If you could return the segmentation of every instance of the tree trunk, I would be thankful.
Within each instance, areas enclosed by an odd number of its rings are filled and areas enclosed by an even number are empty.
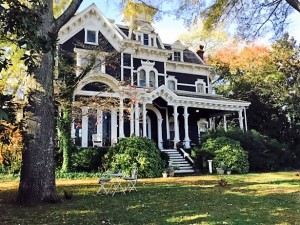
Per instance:
[[[32,35],[37,45],[31,49],[35,52],[38,48],[40,52],[38,59],[40,60],[37,68],[29,66],[31,74],[28,76],[25,94],[25,103],[23,123],[24,139],[25,146],[22,155],[21,175],[20,180],[18,196],[18,201],[22,204],[28,204],[36,202],[41,202],[45,201],[56,202],[58,199],[55,182],[54,140],[55,134],[55,121],[54,88],[53,84],[54,72],[54,58],[55,46],[59,29],[72,17],[77,10],[83,0],[72,0],[63,14],[58,18],[54,20],[53,11],[53,0],[42,0],[38,4],[33,1],[32,8],[39,16],[40,25]]]
[[[29,76],[27,82],[28,93],[27,100],[28,101],[24,110],[24,121],[25,145],[22,158],[21,174],[18,197],[18,201],[23,204],[45,201],[49,201],[53,202],[58,200],[55,183],[54,141],[55,134],[54,113],[55,109],[54,104],[53,81],[53,64],[54,60],[52,52],[46,52],[41,57],[41,67],[35,70],[33,75]]]
[[[25,89],[25,101],[26,105],[24,109],[23,128],[25,146],[22,156],[21,174],[19,187],[18,200],[21,204],[27,204],[46,201],[54,202],[59,199],[56,192],[55,177],[54,147],[55,135],[55,113],[53,79],[54,75],[54,54],[55,44],[52,36],[57,34],[53,29],[54,20],[51,8],[51,0],[49,10],[45,10],[44,14],[41,14],[42,23],[34,35],[45,40],[47,44],[39,56],[39,63],[37,67],[32,69],[32,73],[27,77]]]

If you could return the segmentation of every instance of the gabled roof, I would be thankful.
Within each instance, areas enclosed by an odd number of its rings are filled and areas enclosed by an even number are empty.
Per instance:
[[[60,29],[59,34],[59,43],[62,44],[68,40],[72,37],[77,33],[88,26],[92,26],[95,29],[99,30],[111,44],[115,49],[120,50],[121,46],[121,43],[124,38],[117,30],[114,24],[108,19],[107,19],[94,3],[88,7],[74,16]]]
[[[183,50],[187,48],[178,40],[174,42],[171,46],[172,49],[177,50]]]

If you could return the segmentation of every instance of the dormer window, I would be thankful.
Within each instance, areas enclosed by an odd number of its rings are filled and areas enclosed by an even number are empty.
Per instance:
[[[174,52],[174,61],[181,61],[181,52]]]
[[[142,35],[144,36],[144,40],[142,41],[144,41],[144,45],[149,45],[149,35],[147,34]]]
[[[155,45],[154,42],[155,44],[154,40],[156,39],[152,38],[151,39],[151,46],[155,46]]]
[[[141,35],[137,35],[137,37],[138,41],[142,41],[142,36]]]
[[[86,29],[85,32],[85,43],[88,44],[92,44],[97,45],[98,43],[98,32],[93,30]]]

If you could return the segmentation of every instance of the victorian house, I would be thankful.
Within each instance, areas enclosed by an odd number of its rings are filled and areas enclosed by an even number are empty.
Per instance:
[[[160,149],[166,148],[171,142],[173,147],[180,142],[185,148],[190,148],[194,144],[198,144],[201,139],[201,134],[209,129],[214,129],[218,121],[226,129],[226,116],[232,115],[236,118],[241,129],[247,130],[246,109],[251,103],[242,101],[225,98],[212,92],[211,85],[211,76],[215,71],[203,61],[203,48],[199,48],[197,52],[188,49],[179,40],[172,44],[162,43],[159,35],[151,23],[142,18],[137,18],[134,22],[135,26],[119,25],[107,17],[93,4],[73,17],[59,32],[59,41],[60,51],[73,56],[76,61],[79,76],[79,69],[87,63],[87,56],[95,50],[97,46],[104,45],[101,51],[96,54],[101,65],[90,70],[79,82],[74,93],[74,102],[81,97],[89,98],[90,103],[97,98],[103,99],[107,98],[114,99],[114,107],[97,106],[97,101],[93,104],[81,104],[81,116],[72,125],[72,136],[77,146],[88,147],[96,143],[92,137],[96,137],[98,145],[103,146],[113,145],[120,139],[131,135],[144,136],[154,140]],[[114,51],[113,60],[108,60],[107,56]]]

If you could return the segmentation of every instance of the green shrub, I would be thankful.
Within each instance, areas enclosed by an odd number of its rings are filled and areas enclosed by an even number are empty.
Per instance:
[[[239,142],[229,138],[225,137],[218,137],[214,139],[211,138],[207,139],[205,143],[204,142],[200,150],[201,151],[208,152],[212,154],[213,156],[213,164],[215,168],[217,167],[221,167],[225,166],[225,169],[229,169],[236,173],[247,173],[249,170],[248,156],[247,152],[242,149]]]
[[[102,174],[104,173],[98,173],[100,172],[95,173],[91,172],[61,172],[61,170],[57,170],[56,173],[56,178],[63,179],[76,179],[93,178],[98,178],[104,175]]]
[[[107,148],[93,148],[89,147],[91,148],[81,148],[77,149],[72,153],[71,162],[72,167],[72,171],[81,172],[96,172],[102,169],[103,166],[102,161],[103,156],[107,153]]]
[[[260,172],[273,171],[286,168],[295,164],[296,156],[289,151],[287,145],[279,143],[278,141],[269,137],[265,136],[254,130],[252,130],[245,132],[238,128],[230,128],[226,133],[223,129],[212,131],[207,132],[202,139],[204,141],[209,138],[213,139],[219,137],[224,136],[240,142],[241,147],[248,152],[249,170],[252,172]]]
[[[143,137],[138,137],[134,136],[124,138],[118,143],[114,146],[109,149],[108,153],[105,157],[108,167],[112,170],[116,170],[117,169],[129,175],[133,167],[138,167],[138,177],[156,177],[161,176],[161,174],[165,165],[160,155],[160,150],[158,149],[153,141]]]

